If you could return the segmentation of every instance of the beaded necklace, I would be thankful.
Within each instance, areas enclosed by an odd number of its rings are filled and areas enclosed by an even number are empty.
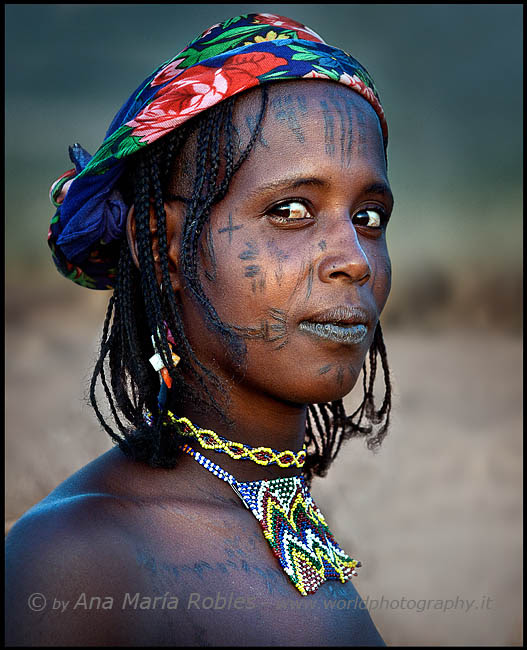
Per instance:
[[[343,583],[357,575],[355,568],[361,567],[361,563],[346,555],[334,539],[324,518],[309,492],[303,476],[298,476],[246,482],[239,482],[233,476],[185,443],[181,449],[214,475],[228,483],[244,504],[254,515],[262,528],[264,536],[268,541],[272,551],[290,580],[303,596],[313,593],[327,580],[339,580]]]
[[[169,410],[167,414],[171,422],[185,425],[181,434],[195,437],[203,448],[225,453],[234,459],[247,459],[263,466],[276,463],[280,468],[286,468],[292,465],[302,469],[306,459],[306,444],[299,452],[295,452],[287,450],[279,451],[266,447],[252,447],[243,443],[228,440],[211,430],[199,428],[193,425],[191,421],[184,417],[178,418]]]
[[[202,429],[196,426],[186,417],[177,418],[169,409],[166,414],[168,419],[163,422],[165,426],[169,423],[183,425],[180,435],[194,437],[203,448],[226,454],[236,460],[250,460],[262,466],[276,464],[282,468],[287,468],[293,465],[300,469],[304,466],[307,454],[305,443],[299,452],[287,450],[280,451],[267,447],[255,447],[239,442],[229,440],[208,429]],[[145,420],[150,426],[154,422],[151,412],[145,411]]]

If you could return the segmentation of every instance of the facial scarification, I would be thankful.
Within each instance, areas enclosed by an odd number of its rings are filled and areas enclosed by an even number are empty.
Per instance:
[[[361,369],[389,289],[389,260],[383,228],[370,228],[365,208],[389,214],[391,207],[385,196],[365,191],[368,185],[388,186],[382,137],[377,117],[366,101],[349,89],[326,82],[312,82],[307,90],[301,81],[270,85],[268,109],[251,155],[236,174],[224,199],[212,208],[209,226],[204,230],[203,271],[204,290],[223,322],[246,342],[247,358],[242,379],[285,399],[312,402],[338,398],[350,391]],[[251,91],[241,96],[234,109],[237,148],[242,151],[250,138],[252,125],[260,109],[260,91]],[[360,311],[368,333],[359,345],[348,332],[357,326],[350,322],[323,322],[317,327],[299,329],[299,323],[321,320],[318,312],[344,305]],[[230,376],[237,370],[225,351],[207,336],[194,318],[189,328],[195,332],[194,342],[206,366],[211,355],[215,360],[215,370]],[[325,329],[324,337],[316,337],[321,327]]]

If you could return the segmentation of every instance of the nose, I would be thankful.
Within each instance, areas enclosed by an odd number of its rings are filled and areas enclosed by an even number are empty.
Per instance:
[[[325,257],[321,261],[318,268],[318,274],[321,281],[328,283],[341,281],[363,285],[370,279],[372,272],[367,256],[361,246],[354,226],[348,221],[346,225],[346,235],[342,234],[339,239],[332,244],[328,240]]]

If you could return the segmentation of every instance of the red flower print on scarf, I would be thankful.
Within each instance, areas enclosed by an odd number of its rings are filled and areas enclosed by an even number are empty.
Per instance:
[[[266,52],[254,52],[236,55],[227,60],[221,68],[213,68],[202,65],[196,65],[180,74],[175,81],[159,91],[158,97],[126,125],[134,128],[131,136],[140,137],[142,143],[151,143],[191,117],[216,104],[226,98],[258,84],[257,77],[287,63],[285,59]]]
[[[297,32],[299,38],[312,41],[325,43],[320,35],[306,26],[291,19],[276,15],[264,13],[260,13],[253,22],[257,23],[261,22],[267,25],[269,25],[291,29]],[[258,20],[261,16],[264,20]]]
[[[172,62],[160,70],[160,71],[154,78],[151,83],[151,87],[164,84],[177,76],[182,73],[185,69],[177,69],[178,65],[185,59],[181,58]]]

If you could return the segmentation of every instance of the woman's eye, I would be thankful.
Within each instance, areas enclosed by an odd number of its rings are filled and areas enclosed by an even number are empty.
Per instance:
[[[380,228],[385,220],[385,216],[381,210],[373,209],[363,209],[356,213],[353,218],[353,222],[359,225],[368,227],[373,228]]]
[[[313,217],[305,205],[298,201],[289,201],[275,206],[268,211],[267,214],[277,220],[284,223],[287,222],[296,222],[308,219],[312,219]]]

